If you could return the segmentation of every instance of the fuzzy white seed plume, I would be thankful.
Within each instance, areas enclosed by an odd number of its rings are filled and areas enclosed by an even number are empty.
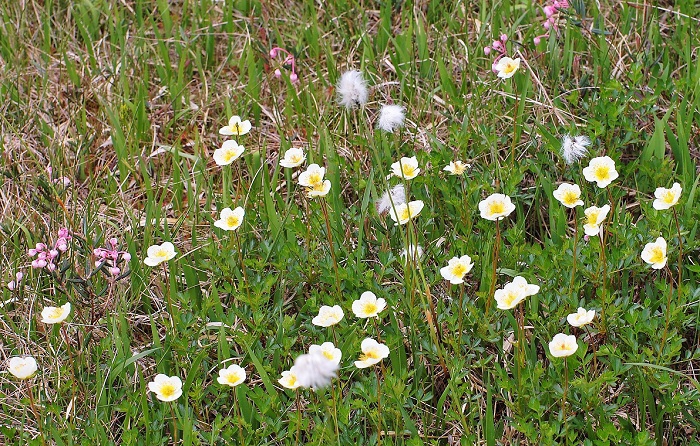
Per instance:
[[[368,88],[361,72],[356,70],[352,70],[344,73],[341,77],[337,86],[338,100],[340,104],[348,109],[350,109],[365,105],[368,99]]]
[[[572,138],[570,135],[565,135],[562,140],[561,154],[567,164],[571,164],[583,158],[588,152],[588,147],[591,143],[590,139],[586,136],[581,135]]]
[[[337,376],[338,364],[334,361],[330,360],[320,352],[300,355],[295,361],[294,367],[298,385],[302,387],[317,389],[326,387],[330,384],[332,379]]]
[[[381,110],[379,119],[377,124],[377,128],[384,131],[392,133],[396,129],[403,126],[405,115],[405,108],[399,105],[384,105]]]
[[[403,184],[400,184],[385,192],[382,196],[376,203],[377,212],[380,214],[384,214],[394,207],[401,205],[406,203],[406,196],[404,186]]]

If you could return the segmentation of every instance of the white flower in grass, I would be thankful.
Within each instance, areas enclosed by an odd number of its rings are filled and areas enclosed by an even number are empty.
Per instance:
[[[502,57],[493,65],[493,69],[497,71],[497,75],[499,78],[506,79],[512,77],[519,68],[520,66],[520,58],[513,59],[509,57]]]
[[[244,209],[242,207],[238,207],[232,211],[230,208],[223,208],[220,214],[220,219],[214,222],[215,226],[224,230],[231,231],[238,229],[242,223],[245,213]]]
[[[368,91],[367,84],[363,77],[361,72],[356,70],[351,70],[344,73],[339,80],[337,87],[338,100],[340,104],[348,109],[354,108],[365,105],[368,99]]]
[[[241,136],[246,134],[253,128],[249,120],[241,121],[241,118],[238,116],[232,116],[229,120],[228,124],[219,130],[219,134],[227,136]]]
[[[239,158],[244,151],[244,146],[238,145],[236,141],[231,140],[227,140],[222,144],[221,148],[214,150],[213,157],[217,165],[222,166],[231,164],[234,161]]]
[[[386,301],[382,298],[377,298],[373,292],[369,291],[364,291],[359,299],[354,301],[352,304],[352,310],[356,317],[361,318],[365,318],[378,317],[380,312],[384,310],[386,306]]]
[[[496,290],[494,294],[494,298],[497,302],[497,308],[504,310],[512,309],[516,306],[527,297],[523,291],[516,287],[506,287]]]
[[[455,161],[451,161],[448,166],[444,167],[443,170],[448,172],[452,175],[461,175],[472,165],[463,163],[462,161],[457,160]]]
[[[607,216],[610,210],[610,206],[606,204],[602,207],[592,206],[584,210],[586,221],[584,228],[585,234],[589,236],[597,236],[600,232],[600,226]]]
[[[312,323],[317,326],[328,327],[336,324],[342,320],[344,316],[344,313],[342,309],[338,304],[332,307],[324,305],[320,307],[318,315],[312,319]]]
[[[595,316],[595,310],[586,310],[585,308],[579,307],[576,313],[572,313],[567,316],[567,320],[569,324],[575,327],[579,327],[583,326],[592,322]]]
[[[144,263],[148,266],[155,266],[165,261],[169,261],[176,256],[176,252],[172,243],[168,242],[164,242],[163,244],[159,245],[153,245],[148,248],[147,252],[147,256],[144,260]]]
[[[588,151],[588,147],[591,143],[590,139],[586,136],[577,136],[572,138],[570,135],[565,135],[562,141],[561,154],[567,164],[571,164],[576,161],[577,161],[586,155]]]
[[[384,214],[394,207],[406,203],[405,189],[403,184],[399,184],[388,191],[386,191],[383,195],[376,203],[377,212],[380,214]]]
[[[658,237],[655,242],[647,243],[644,248],[641,255],[642,259],[647,263],[651,265],[653,269],[661,269],[667,264],[667,243],[663,237]]]
[[[333,378],[337,376],[337,371],[339,367],[338,363],[329,359],[322,353],[311,353],[302,355],[296,358],[293,368],[296,376],[296,384],[301,387],[316,389],[323,388],[329,385]]]
[[[245,381],[247,375],[245,369],[235,364],[229,365],[229,367],[219,370],[219,376],[217,380],[219,384],[226,385],[233,387],[237,386]]]
[[[506,284],[503,288],[509,288],[523,293],[525,297],[532,296],[538,293],[541,288],[537,285],[533,284],[529,284],[525,278],[521,276],[515,276],[513,281]]]
[[[330,180],[324,180],[323,182],[316,185],[312,187],[306,189],[308,198],[321,197],[326,196],[329,192],[331,188],[331,184]]]
[[[577,206],[581,206],[585,203],[580,199],[581,195],[581,190],[579,186],[575,184],[563,183],[553,192],[554,199],[556,199],[568,208],[574,208]]]
[[[491,195],[479,203],[478,207],[482,218],[493,221],[501,219],[509,215],[515,210],[515,206],[511,201],[510,197],[506,195],[497,193]]]
[[[417,158],[415,156],[410,158],[406,157],[402,157],[399,162],[396,162],[391,165],[392,173],[394,176],[408,180],[415,178],[419,174],[421,170],[418,166]]]
[[[293,168],[299,166],[305,161],[306,157],[302,148],[290,148],[285,152],[284,157],[280,162],[280,165],[286,168]]]
[[[365,338],[361,344],[361,349],[363,353],[359,358],[359,360],[354,363],[357,368],[366,368],[378,363],[383,359],[389,356],[390,350],[386,345],[379,343],[375,340],[370,338]]]
[[[59,307],[48,306],[43,308],[41,315],[42,317],[41,322],[48,324],[54,324],[63,322],[67,318],[71,311],[71,305],[68,301],[67,303]]]
[[[338,348],[336,348],[332,342],[325,342],[320,345],[312,344],[309,348],[309,354],[321,354],[329,360],[339,364],[342,357],[342,351]]]
[[[599,188],[605,188],[614,180],[620,176],[616,170],[614,160],[608,156],[603,157],[598,157],[591,159],[589,166],[583,169],[583,174],[586,180],[590,182],[595,182]]]
[[[423,248],[419,245],[409,245],[408,250],[403,249],[399,256],[405,261],[409,258],[415,261],[420,260],[423,256],[424,252]]]
[[[164,374],[157,374],[153,381],[148,383],[148,387],[151,392],[155,393],[157,399],[167,402],[173,401],[179,398],[182,394],[182,382],[180,378],[176,376],[170,377]]]
[[[36,360],[31,356],[26,356],[22,357],[13,357],[9,359],[7,371],[18,379],[23,380],[33,377],[38,369]]]
[[[673,188],[668,189],[660,187],[655,190],[655,199],[652,205],[656,210],[664,210],[668,209],[678,203],[679,199],[681,195],[682,191],[681,185],[679,183],[675,182],[672,187]]]
[[[464,282],[463,277],[473,268],[474,264],[470,256],[465,255],[461,257],[454,257],[448,261],[448,265],[440,269],[441,276],[452,284],[460,284]]]
[[[569,356],[573,354],[577,351],[578,347],[575,335],[568,335],[561,333],[559,333],[554,336],[553,340],[549,344],[549,349],[552,356],[557,357],[565,357]]]
[[[424,203],[420,200],[416,200],[396,206],[389,211],[390,216],[395,223],[395,225],[402,225],[406,223],[414,217],[418,216],[424,207]]]
[[[294,390],[300,387],[296,373],[296,369],[293,365],[290,370],[282,372],[282,376],[278,381],[282,386],[288,389]]]
[[[396,129],[403,126],[405,116],[404,107],[397,105],[384,105],[381,110],[379,119],[377,124],[377,128],[386,132],[392,133]]]
[[[325,168],[321,167],[317,164],[312,164],[307,167],[306,171],[302,172],[299,176],[298,181],[301,186],[309,188],[313,188],[319,185],[323,185],[325,173]]]

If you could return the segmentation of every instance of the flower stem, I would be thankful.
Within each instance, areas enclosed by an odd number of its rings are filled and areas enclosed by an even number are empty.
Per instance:
[[[335,254],[333,240],[329,218],[327,208],[326,209],[327,204],[325,200],[322,201],[321,207],[325,220],[330,251],[333,263],[336,282],[336,289],[339,296],[341,295],[341,285],[339,277],[337,260]]]
[[[173,437],[174,443],[172,444],[177,445],[179,442],[179,434],[177,424],[177,419],[173,406],[174,403],[169,405],[170,406],[171,414],[173,422]]]
[[[574,295],[574,285],[576,272],[577,262],[577,252],[578,230],[578,220],[576,210],[576,208],[573,209],[574,219],[574,225],[575,233],[574,231],[573,252],[573,263],[571,276],[570,283],[570,292],[573,299]]]
[[[301,420],[301,411],[300,396],[300,392],[298,388],[296,390],[296,401],[297,421],[296,440],[296,444],[301,444],[300,442]]]
[[[567,431],[568,433],[568,424],[566,404],[569,384],[568,375],[568,357],[565,357],[564,360],[565,373],[564,374],[564,385],[562,401],[562,411],[564,422],[564,432],[565,438],[568,438]]]
[[[678,279],[677,283],[678,295],[678,299],[679,303],[681,302],[682,284],[682,273],[683,251],[683,244],[682,242],[680,225],[675,207],[671,209],[673,209],[673,213],[678,235],[679,248],[678,265]]]
[[[237,410],[239,417],[237,424],[238,424],[238,428],[240,441],[240,444],[243,445],[245,444],[243,433],[242,422],[243,420],[242,409],[238,403],[238,397],[237,393],[236,388],[233,389],[234,401],[234,405],[237,406],[238,410]]]
[[[236,242],[238,250],[241,271],[244,279],[244,285],[246,289],[249,300],[250,298],[250,285],[247,276],[246,269],[242,252],[242,246],[240,236],[236,230],[235,232]]]
[[[172,332],[174,335],[175,330],[174,323],[174,315],[171,297],[170,288],[170,280],[168,272],[167,264],[165,261],[163,264],[164,278],[165,276],[164,285],[164,290],[166,297],[167,309],[169,314],[168,314]]]
[[[600,242],[601,246],[600,251],[600,265],[601,263],[603,277],[601,293],[601,330],[603,334],[607,333],[606,306],[606,293],[607,271],[607,262],[605,252],[606,231],[603,231],[600,236]]]
[[[665,322],[665,326],[659,351],[659,362],[663,355],[663,349],[665,345],[667,338],[670,321],[671,311],[671,303],[673,292],[673,274],[667,264],[666,269],[669,275],[669,289],[667,301],[667,305],[665,311],[666,315]]]
[[[30,385],[28,380],[25,382],[30,401],[30,407],[36,419],[40,435],[42,445],[46,444],[44,435],[43,430],[43,421],[38,412],[36,406],[34,398],[33,393],[32,387]]]
[[[380,378],[379,367],[375,367],[375,372],[377,380],[377,426],[378,424],[377,433],[377,445],[380,446],[381,444],[382,427],[381,418],[381,382]]]
[[[497,279],[497,265],[499,257],[500,245],[501,241],[500,226],[500,222],[497,218],[496,223],[496,238],[494,246],[493,260],[492,265],[493,265],[491,285],[490,286],[489,292],[486,298],[486,315],[487,317],[490,309],[491,301],[495,291]]]

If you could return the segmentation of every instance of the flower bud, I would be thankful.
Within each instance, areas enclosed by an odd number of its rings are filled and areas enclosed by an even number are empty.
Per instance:
[[[292,73],[290,76],[290,79],[292,83],[296,83],[298,81],[298,77],[296,73]]]
[[[127,262],[131,260],[131,255],[129,253],[125,252],[122,255],[122,259]]]
[[[484,54],[489,55],[491,51],[491,47],[487,46],[484,49]]]
[[[272,48],[274,49],[271,49],[269,54],[270,56],[270,57],[274,58],[276,57],[278,53],[276,48]]]

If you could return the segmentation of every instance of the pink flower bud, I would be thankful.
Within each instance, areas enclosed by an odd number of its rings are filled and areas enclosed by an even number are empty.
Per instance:
[[[111,267],[110,269],[109,267],[109,272],[113,275],[115,276],[119,274],[120,273],[120,269],[117,267]]]
[[[47,253],[42,251],[38,253],[37,258],[39,260],[43,260],[47,258]]]
[[[118,239],[116,238],[111,238],[110,237],[109,242],[112,247],[116,247],[116,246],[118,243]]]
[[[498,73],[499,70],[495,67],[497,67],[497,61],[494,61],[492,65],[492,70],[494,73]]]
[[[41,251],[47,248],[47,246],[43,243],[37,243],[36,246],[36,251]]]
[[[62,251],[60,252],[65,252],[68,248],[66,243],[64,242],[62,242],[57,245],[58,250]]]
[[[52,168],[51,166],[47,166],[46,169],[47,174],[50,176],[52,175]]]
[[[541,40],[542,39],[538,36],[533,39],[535,45],[539,45],[539,44]]]
[[[24,273],[20,271],[16,273],[15,277],[17,282],[19,282],[23,279],[24,275]]]
[[[290,76],[290,79],[292,83],[294,83],[298,82],[298,77],[296,73],[292,73]]]
[[[588,242],[590,237],[588,235],[584,235],[584,239],[587,243]]]
[[[504,44],[508,39],[508,36],[505,34],[501,34],[500,39]]]
[[[57,257],[59,253],[58,251],[54,249],[49,252],[50,256],[53,258]]]
[[[69,236],[69,232],[67,228],[60,228],[58,232],[58,233],[59,238],[66,238],[66,240]]]
[[[272,48],[274,49],[271,49],[269,54],[270,56],[270,57],[274,58],[276,57],[278,53],[277,48]]]
[[[54,271],[56,269],[56,265],[53,263],[50,263],[47,265],[46,266],[49,271]]]
[[[47,264],[46,260],[42,259],[37,259],[36,262],[38,268],[43,268],[48,265]]]
[[[280,78],[282,74],[280,69],[276,69],[274,72],[275,77]]]
[[[96,269],[100,267],[101,266],[103,262],[99,260],[98,260],[94,262],[94,265]]]
[[[556,10],[553,6],[549,5],[543,8],[543,10],[545,14],[548,18],[552,16],[556,11]]]
[[[131,256],[130,254],[125,252],[125,253],[122,254],[122,259],[127,262],[131,260]]]
[[[14,281],[12,281],[7,284],[7,288],[10,290],[14,290],[16,287],[16,285]]]
[[[546,21],[543,23],[543,27],[548,30],[550,29],[551,25],[552,24],[548,21]]]
[[[41,262],[37,259],[36,259],[31,262],[31,267],[34,268],[41,268],[41,266],[39,266],[39,262]]]
[[[93,250],[93,255],[96,256],[100,256],[102,251],[102,249],[101,248],[97,248]]]
[[[27,254],[31,257],[35,256],[37,254],[37,250],[33,248],[27,251]]]
[[[64,187],[66,187],[70,185],[71,184],[71,180],[67,177],[62,177],[61,179]]]
[[[119,255],[118,251],[115,250],[110,253],[110,257],[115,261],[117,260]]]
[[[491,51],[491,47],[487,46],[484,49],[484,54],[489,55]]]
[[[500,41],[496,40],[497,41],[493,41],[492,46],[494,49],[498,50],[502,47],[502,43]]]

